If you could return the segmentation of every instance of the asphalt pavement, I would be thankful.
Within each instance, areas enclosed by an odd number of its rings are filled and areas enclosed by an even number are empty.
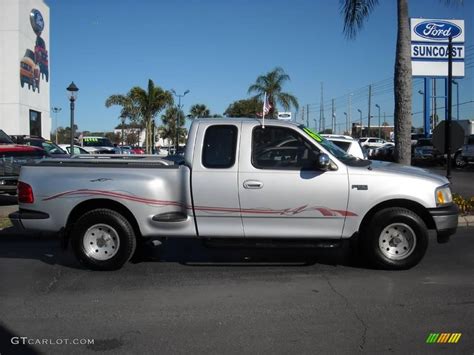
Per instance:
[[[307,354],[395,353],[400,354],[429,353],[453,353],[472,354],[474,350],[474,229],[461,228],[448,244],[437,244],[433,237],[423,262],[411,270],[394,272],[370,269],[355,261],[343,250],[318,252],[310,258],[285,251],[214,250],[205,248],[195,241],[170,241],[161,247],[142,249],[139,257],[117,272],[94,272],[81,268],[70,254],[61,250],[57,239],[47,236],[8,234],[5,230],[0,237],[0,353],[94,354],[100,352],[119,354],[143,353],[178,354],[240,354],[244,353]],[[426,344],[429,333],[462,333],[457,344]],[[65,341],[94,342],[81,345],[66,345]]]

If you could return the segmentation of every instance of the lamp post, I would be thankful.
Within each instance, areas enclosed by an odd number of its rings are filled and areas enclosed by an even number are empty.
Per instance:
[[[67,91],[69,92],[68,96],[70,101],[70,123],[71,127],[70,146],[70,155],[73,156],[74,152],[74,116],[75,100],[77,99],[77,95],[79,90],[76,85],[72,81],[71,84],[67,87]]]
[[[362,112],[359,108],[358,111],[360,114],[360,133],[359,137],[362,137]]]
[[[347,112],[344,112],[345,117],[346,121],[346,133],[348,130],[348,125],[349,127],[348,120],[348,116]]]
[[[380,107],[377,103],[375,106],[377,109],[378,107],[378,137],[380,140],[381,136],[381,120]]]
[[[58,126],[58,114],[61,112],[62,108],[58,107],[52,107],[53,114],[54,112],[55,114],[55,143],[58,144],[58,130],[57,132]]]
[[[456,102],[457,109],[456,120],[459,120],[459,85],[457,81],[456,80],[452,80],[452,82],[455,86],[456,84],[456,98],[457,104]]]
[[[181,109],[182,108],[181,103],[181,98],[183,97],[190,92],[190,90],[186,90],[183,94],[177,94],[175,90],[171,88],[171,92],[177,97],[178,97],[178,105],[177,107],[178,109],[176,113],[176,137],[175,150],[175,154],[179,153],[178,152],[179,142],[179,127],[180,129],[179,120],[179,112]]]

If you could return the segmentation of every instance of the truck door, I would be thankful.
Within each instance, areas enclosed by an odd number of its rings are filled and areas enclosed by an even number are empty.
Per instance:
[[[348,199],[348,180],[347,169],[343,164],[337,171],[323,171],[317,169],[316,159],[319,153],[318,147],[306,137],[302,133],[297,127],[279,126],[266,125],[266,126],[243,124],[242,133],[239,181],[239,188],[245,237],[292,238],[341,238],[346,215],[351,212],[346,211]]]
[[[238,155],[241,124],[227,123],[223,122],[218,124],[211,124],[201,123],[196,136],[195,151],[193,158],[192,183],[193,200],[198,232],[200,237],[244,237],[238,192]]]

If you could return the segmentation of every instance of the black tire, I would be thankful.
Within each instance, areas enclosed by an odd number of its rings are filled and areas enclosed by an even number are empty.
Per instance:
[[[90,269],[107,271],[120,269],[134,254],[136,246],[136,237],[133,228],[127,219],[119,213],[112,210],[102,208],[89,211],[79,218],[72,228],[71,235],[71,241],[74,253],[81,264]],[[101,226],[104,230],[106,242],[104,246],[104,235],[95,237],[91,237],[92,231],[101,230]],[[85,243],[91,238],[96,238],[95,242],[91,240],[90,244],[94,244],[86,250]],[[103,253],[107,254],[108,249],[114,257],[104,256]],[[104,260],[100,260],[101,255],[109,259]],[[98,253],[96,258],[94,252]],[[90,250],[97,248],[97,250]],[[114,245],[117,246],[116,250]]]
[[[386,208],[375,213],[368,225],[363,228],[361,241],[362,243],[362,250],[372,265],[377,268],[392,270],[399,270],[408,269],[418,264],[424,256],[428,246],[428,231],[424,222],[417,214],[410,210],[403,208]]]
[[[455,155],[453,160],[453,164],[456,168],[460,168],[460,169],[464,168],[467,164],[467,162],[462,158],[461,153],[462,152],[457,152]]]

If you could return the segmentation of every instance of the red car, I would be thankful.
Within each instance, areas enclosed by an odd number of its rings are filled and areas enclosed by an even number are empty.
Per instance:
[[[0,144],[0,193],[16,194],[16,187],[21,167],[23,165],[43,158],[45,153],[42,149],[32,146],[9,144]]]
[[[132,148],[131,151],[132,154],[145,154],[145,152],[142,148],[136,147],[134,148]]]

